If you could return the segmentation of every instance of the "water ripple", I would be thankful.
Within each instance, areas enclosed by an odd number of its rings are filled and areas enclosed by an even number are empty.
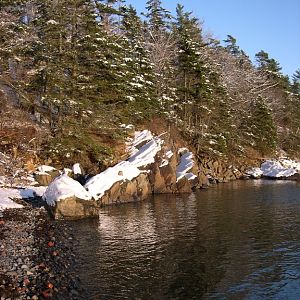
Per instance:
[[[80,239],[78,253],[82,258],[82,270],[80,275],[82,282],[87,288],[86,299],[300,299],[300,185],[290,182],[262,181],[237,182],[183,196],[161,195],[143,202],[102,209],[98,220],[74,222],[74,227]]]

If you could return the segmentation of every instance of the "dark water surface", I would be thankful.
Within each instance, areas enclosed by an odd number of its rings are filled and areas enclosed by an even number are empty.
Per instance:
[[[89,292],[85,299],[296,299],[300,299],[300,184],[292,182],[259,180],[257,181],[240,181],[221,185],[189,195],[158,195],[147,201],[102,209],[99,220],[86,220],[73,223],[80,241],[78,253],[82,258],[80,277]]]

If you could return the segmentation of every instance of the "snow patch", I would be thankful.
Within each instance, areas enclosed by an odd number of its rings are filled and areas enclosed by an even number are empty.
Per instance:
[[[53,167],[45,165],[41,165],[43,166],[40,166],[37,168],[38,172],[45,173],[55,171],[57,170]]]
[[[134,154],[129,157],[128,162],[134,166],[138,168],[147,166],[148,165],[155,162],[155,157],[157,153],[161,150],[161,145],[163,144],[163,140],[162,140],[158,138],[154,138],[151,140],[143,146]]]
[[[12,199],[24,199],[33,198],[37,196],[42,196],[45,191],[47,187],[42,186],[40,187],[27,187],[15,189],[9,188],[0,188],[0,211],[5,209],[14,208],[22,208],[23,206],[14,202]]]
[[[176,172],[177,182],[184,177],[185,177],[189,180],[195,179],[196,175],[188,171],[190,171],[194,166],[194,163],[193,156],[192,152],[185,152],[188,151],[186,148],[182,148],[177,152],[181,153],[185,153],[181,156],[179,165],[177,167]]]
[[[280,161],[278,161],[268,160],[261,165],[261,171],[263,172],[263,176],[271,177],[276,178],[285,177],[289,177],[297,173],[297,170],[293,168],[286,168],[282,165]]]
[[[289,177],[296,174],[300,172],[300,163],[287,159],[281,159],[277,160],[268,160],[263,163],[262,164],[260,168],[253,168],[247,171],[246,172],[245,174],[254,178],[259,178],[262,176],[274,178]]]
[[[138,148],[139,145],[145,142],[147,142],[153,139],[153,135],[152,135],[151,131],[147,130],[142,130],[144,131],[139,131],[135,132],[135,134],[134,138],[132,142],[132,147],[137,148]]]
[[[263,174],[263,171],[259,168],[253,168],[248,170],[244,173],[247,175],[251,177],[256,179],[260,178]]]
[[[75,175],[80,174],[81,176],[82,172],[80,166],[80,164],[79,163],[75,163],[72,168],[73,174]]]

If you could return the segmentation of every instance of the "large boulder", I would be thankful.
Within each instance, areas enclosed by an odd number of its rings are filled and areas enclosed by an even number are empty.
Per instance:
[[[79,198],[75,197],[70,197],[56,202],[55,206],[48,206],[51,213],[55,219],[67,219],[71,220],[87,218],[91,217],[95,217],[99,215],[99,207],[96,201],[92,200],[84,200]]]
[[[79,182],[72,179],[67,174],[63,174],[58,177],[49,185],[44,194],[43,198],[47,203],[48,207],[54,218],[59,219],[78,219],[90,217],[98,215],[98,203],[94,200],[92,200],[92,196],[90,194]]]

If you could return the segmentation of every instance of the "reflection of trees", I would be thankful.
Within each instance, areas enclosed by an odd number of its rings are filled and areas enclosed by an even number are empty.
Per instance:
[[[192,195],[157,195],[151,200],[143,202],[101,209],[98,231],[91,230],[95,236],[88,239],[88,247],[98,250],[88,256],[92,256],[92,268],[98,270],[90,273],[90,281],[96,282],[108,299],[122,297],[148,299],[198,299],[202,296],[213,296],[221,298],[229,296],[241,298],[250,293],[251,289],[269,286],[271,281],[281,282],[286,274],[295,274],[295,261],[299,263],[299,251],[286,257],[284,248],[293,243],[299,246],[299,226],[300,210],[298,202],[291,205],[283,200],[285,196],[292,193],[291,186],[267,182],[254,185],[250,182],[236,182],[232,184],[221,185]],[[298,198],[299,189],[295,188],[294,200]]]

